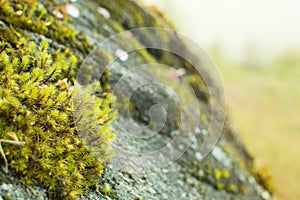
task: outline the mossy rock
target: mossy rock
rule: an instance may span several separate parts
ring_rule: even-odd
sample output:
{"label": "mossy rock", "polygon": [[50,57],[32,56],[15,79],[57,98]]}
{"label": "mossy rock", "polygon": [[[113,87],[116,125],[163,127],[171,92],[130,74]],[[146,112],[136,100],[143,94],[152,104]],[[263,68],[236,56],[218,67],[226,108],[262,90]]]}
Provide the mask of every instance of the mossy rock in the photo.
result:
{"label": "mossy rock", "polygon": [[[191,64],[179,56],[159,50],[147,49],[136,51],[127,62],[116,60],[110,71],[106,71],[100,80],[96,81],[94,87],[82,94],[84,99],[77,98],[74,92],[75,76],[83,60],[100,42],[117,33],[139,27],[149,27],[174,28],[156,8],[146,8],[140,1],[122,0],[70,1],[1,0],[0,6],[0,139],[13,141],[17,139],[26,143],[20,146],[1,142],[8,165],[8,174],[0,171],[0,198],[23,199],[185,199],[272,199],[270,188],[270,181],[255,170],[253,164],[253,159],[232,127],[232,123],[227,116],[221,137],[210,155],[201,160],[197,154],[199,146],[193,145],[174,163],[156,171],[142,174],[129,172],[116,168],[108,158],[112,155],[109,146],[114,131],[116,143],[127,148],[139,149],[140,154],[160,148],[171,140],[178,123],[178,109],[169,93],[150,87],[141,88],[130,101],[133,116],[128,116],[125,110],[118,109],[117,120],[109,123],[115,116],[116,112],[112,107],[114,100],[111,89],[116,85],[122,73],[128,73],[133,67],[146,62],[153,62],[186,69],[186,79],[194,90],[201,110],[199,129],[203,133],[209,122],[207,117],[211,115],[210,101],[206,85]],[[147,133],[152,131],[146,111],[157,102],[167,105],[173,114],[168,117],[162,133],[148,140],[135,140],[123,135],[117,122],[133,133]],[[139,71],[133,79],[123,83],[124,90],[135,88],[140,80],[145,79],[154,80],[160,77],[155,73]],[[105,64],[115,56],[101,48],[92,63]],[[167,47],[174,45],[175,41],[170,41],[167,35],[161,35],[158,42]],[[86,115],[96,117],[90,124],[82,123],[80,131],[76,127]],[[134,41],[145,45],[153,39],[150,34],[142,39],[137,36]],[[186,108],[187,118],[193,123],[195,115],[192,108]],[[87,66],[83,80],[92,78],[93,74]],[[84,116],[73,116],[74,109],[84,109]],[[193,54],[184,44],[177,41],[179,47],[187,53]],[[76,6],[75,13],[68,13],[67,6]],[[90,91],[96,88],[98,93],[95,98],[89,95]],[[93,110],[83,104],[90,101],[94,101]],[[203,140],[203,134],[198,134],[195,139],[200,144]],[[87,132],[89,140],[82,138],[79,132]],[[117,104],[124,102],[129,100],[124,98],[116,100]],[[194,132],[190,127],[185,127],[183,131]],[[83,108],[74,108],[75,102]],[[99,131],[90,131],[99,126]],[[5,189],[18,191],[16,194]],[[1,164],[5,159],[0,156]],[[114,46],[120,45],[115,41]],[[92,146],[89,139],[93,140]]]}

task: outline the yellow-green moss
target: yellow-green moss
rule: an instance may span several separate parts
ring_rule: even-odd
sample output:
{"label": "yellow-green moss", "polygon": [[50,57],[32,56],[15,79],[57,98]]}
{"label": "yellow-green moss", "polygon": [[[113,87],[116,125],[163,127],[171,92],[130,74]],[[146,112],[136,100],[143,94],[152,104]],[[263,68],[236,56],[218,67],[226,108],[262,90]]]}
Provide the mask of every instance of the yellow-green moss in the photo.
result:
{"label": "yellow-green moss", "polygon": [[214,174],[213,172],[214,177],[216,180],[220,180],[222,176],[222,173],[220,169],[214,169]]}
{"label": "yellow-green moss", "polygon": [[3,197],[2,195],[3,200],[10,200],[9,196],[8,195],[4,195]]}
{"label": "yellow-green moss", "polygon": [[226,191],[230,192],[235,193],[239,190],[238,189],[236,185],[232,183],[230,183],[226,186],[225,190],[226,188]]}
{"label": "yellow-green moss", "polygon": [[221,190],[224,188],[224,184],[220,182],[217,182],[215,185],[216,189]]}
{"label": "yellow-green moss", "polygon": [[[10,25],[14,29],[17,34],[19,30],[23,29],[45,35],[45,36],[56,40],[61,43],[75,48],[82,52],[87,53],[92,50],[92,46],[88,42],[88,37],[74,30],[71,26],[66,23],[68,18],[66,14],[65,8],[48,2],[48,8],[53,10],[47,10],[43,4],[34,0],[20,1],[18,0],[14,1],[4,0],[0,0],[0,20]],[[64,15],[64,19],[59,19],[54,15],[55,11],[60,11]]]}
{"label": "yellow-green moss", "polygon": [[135,200],[143,200],[142,197],[138,196],[137,197],[136,195]]}
{"label": "yellow-green moss", "polygon": [[[58,198],[75,199],[76,195],[80,194],[90,186],[98,183],[98,178],[102,173],[106,159],[109,154],[107,150],[108,143],[112,135],[107,124],[113,116],[108,104],[111,100],[108,94],[105,99],[96,98],[93,112],[97,117],[98,121],[94,122],[100,127],[96,135],[100,144],[98,148],[94,146],[90,148],[77,134],[73,117],[73,93],[72,86],[67,78],[74,73],[74,69],[78,64],[74,55],[66,50],[59,49],[51,52],[48,47],[48,43],[45,39],[38,46],[33,42],[28,41],[23,36],[11,43],[4,41],[0,41],[0,138],[7,139],[7,132],[14,132],[20,140],[26,142],[23,147],[6,144],[2,144],[5,153],[9,164],[9,170],[18,175],[25,184],[39,184],[49,189],[49,197]],[[92,97],[85,95],[84,101],[93,101]]]}
{"label": "yellow-green moss", "polygon": [[275,189],[274,182],[273,183],[273,178],[269,175],[266,169],[262,167],[263,168],[258,168],[254,170],[254,176],[258,183],[261,185],[267,190],[271,193],[274,193]]}
{"label": "yellow-green moss", "polygon": [[[227,169],[223,169],[215,168],[213,171],[213,177],[214,179],[212,180],[214,185],[216,189],[221,190],[223,189],[227,191],[227,192],[231,192],[234,193],[238,192],[237,186],[234,183],[230,182],[230,173]],[[212,174],[207,171],[206,170],[206,175]]]}

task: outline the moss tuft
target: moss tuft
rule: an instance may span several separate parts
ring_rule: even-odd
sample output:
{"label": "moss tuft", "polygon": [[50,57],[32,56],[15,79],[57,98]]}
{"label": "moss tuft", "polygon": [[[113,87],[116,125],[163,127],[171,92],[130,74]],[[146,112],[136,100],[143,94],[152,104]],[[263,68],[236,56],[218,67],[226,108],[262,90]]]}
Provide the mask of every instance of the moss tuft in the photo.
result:
{"label": "moss tuft", "polygon": [[[46,39],[37,45],[22,37],[13,44],[5,41],[0,42],[0,82],[0,139],[8,139],[6,133],[13,132],[19,140],[25,142],[25,146],[18,146],[2,143],[5,155],[8,161],[9,170],[18,175],[25,184],[39,184],[48,188],[50,197],[55,198],[75,199],[76,195],[80,194],[90,186],[97,184],[98,178],[103,172],[104,164],[109,153],[107,149],[109,140],[113,136],[110,132],[107,123],[112,119],[113,115],[108,103],[111,99],[106,94],[106,99],[96,98],[93,112],[98,119],[95,123],[100,129],[92,136],[97,138],[99,151],[87,145],[85,140],[81,140],[75,128],[75,123],[73,119],[73,87],[68,79],[74,72],[77,62],[74,55],[65,50],[60,49],[50,52]],[[91,101],[92,97],[85,95],[83,101]]]}
{"label": "moss tuft", "polygon": [[3,197],[2,195],[3,200],[10,200],[9,196],[8,195],[4,195]]}
{"label": "moss tuft", "polygon": [[[43,4],[34,0],[26,1],[18,1],[0,0],[0,20],[7,24],[10,24],[16,34],[21,35],[18,31],[23,29],[44,35],[66,45],[73,47],[77,49],[82,52],[87,53],[91,51],[93,47],[88,43],[88,37],[76,31],[69,25],[66,22],[68,18],[65,11],[64,7],[59,6],[54,4],[55,3],[44,2],[49,4],[47,9]],[[58,11],[64,14],[64,19],[60,19],[55,16],[55,12],[59,12]]]}
{"label": "moss tuft", "polygon": [[226,191],[230,192],[235,193],[239,190],[238,189],[236,185],[232,183],[229,183],[226,187]]}
{"label": "moss tuft", "polygon": [[267,170],[263,167],[261,168],[259,168],[254,171],[254,176],[258,183],[264,187],[265,189],[271,193],[274,193],[275,189],[274,182],[273,183],[273,178],[268,174]]}

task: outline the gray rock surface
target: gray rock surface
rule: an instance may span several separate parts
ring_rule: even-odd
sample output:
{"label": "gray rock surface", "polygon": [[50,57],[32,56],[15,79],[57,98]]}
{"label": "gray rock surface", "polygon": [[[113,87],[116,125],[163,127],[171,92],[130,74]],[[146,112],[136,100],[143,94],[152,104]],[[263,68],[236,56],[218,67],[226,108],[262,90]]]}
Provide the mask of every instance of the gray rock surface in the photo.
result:
{"label": "gray rock surface", "polygon": [[[110,83],[113,88],[119,87],[115,94],[119,98],[116,102],[120,102],[135,90],[134,95],[127,99],[131,105],[129,109],[123,109],[122,105],[114,105],[120,111],[116,119],[111,125],[117,136],[113,144],[121,150],[108,163],[103,177],[99,182],[100,188],[96,190],[92,188],[77,199],[133,199],[138,200],[149,199],[196,199],[222,199],[226,200],[239,199],[259,199],[268,200],[273,198],[254,177],[253,171],[253,159],[244,146],[227,116],[222,134],[217,144],[208,156],[203,159],[199,149],[208,132],[209,117],[212,113],[210,102],[205,86],[201,81],[201,77],[197,76],[198,82],[194,83],[190,82],[196,94],[201,113],[200,117],[192,102],[184,110],[185,121],[191,123],[183,127],[178,127],[180,105],[174,100],[174,96],[165,89],[151,85],[138,87],[147,80],[156,80],[163,83],[162,77],[155,72],[143,68],[139,70],[131,72],[137,66],[152,61],[177,68],[184,68],[188,76],[192,77],[196,73],[192,66],[183,59],[167,53],[153,50],[149,50],[145,53],[133,52],[129,59],[124,62],[118,58],[110,68]],[[173,28],[158,12],[142,6],[138,1],[112,0],[84,1],[79,0],[74,5],[80,9],[80,16],[69,23],[74,26],[76,30],[84,32],[95,46],[108,37],[128,29],[151,26]],[[0,199],[47,199],[46,190],[40,187],[31,187],[22,185],[18,178],[9,174],[5,175],[1,170],[0,175]],[[164,111],[153,112],[154,116],[149,115],[150,108],[158,103],[164,106],[168,115],[164,118]],[[107,9],[111,13],[111,18],[107,19],[100,18],[97,10],[100,6]],[[174,44],[162,35],[161,43],[168,46]],[[182,43],[177,41],[186,53],[193,53]],[[173,138],[178,134],[182,136],[168,147]],[[160,122],[166,120],[162,129],[156,130]],[[150,126],[152,118],[159,119],[154,126]],[[120,82],[120,78],[129,72],[130,76]],[[160,149],[154,157],[146,154]],[[136,41],[146,45],[146,41],[136,37]],[[58,45],[66,45],[52,41],[53,46]],[[29,33],[38,38],[44,37],[33,33]],[[122,48],[117,41],[112,45]],[[212,115],[218,115],[225,110],[220,110]],[[87,53],[80,52],[81,57],[86,57]],[[199,124],[194,127],[194,123],[199,120]],[[143,168],[143,173],[135,173]],[[135,157],[129,152],[136,152]],[[106,48],[114,48],[110,46]],[[180,91],[180,87],[176,92]]]}

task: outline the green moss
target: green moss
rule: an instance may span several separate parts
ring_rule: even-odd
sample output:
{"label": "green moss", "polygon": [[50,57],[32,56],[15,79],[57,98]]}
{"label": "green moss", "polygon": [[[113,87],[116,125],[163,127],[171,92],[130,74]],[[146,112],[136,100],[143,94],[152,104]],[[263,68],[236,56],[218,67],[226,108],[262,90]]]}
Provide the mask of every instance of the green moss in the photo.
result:
{"label": "green moss", "polygon": [[[98,194],[106,199],[110,197],[110,198],[115,199],[119,198],[116,196],[118,196],[116,192],[117,191],[112,191],[112,189],[110,185],[109,184],[105,184],[103,185],[100,187],[98,187],[97,185],[96,190]],[[113,188],[115,189],[114,186]]]}
{"label": "green moss", "polygon": [[137,197],[136,195],[135,200],[143,200],[142,197],[138,196]]}
{"label": "green moss", "polygon": [[235,193],[236,191],[237,193],[237,186],[236,188],[235,184],[231,183],[229,179],[230,177],[230,172],[228,170],[224,169],[219,169],[217,168],[213,170],[213,174],[214,180],[215,188],[219,190],[223,189],[229,192]]}
{"label": "green moss", "polygon": [[230,192],[235,193],[239,190],[238,189],[236,185],[232,183],[230,183],[226,186],[225,190],[226,188],[226,191]]}
{"label": "green moss", "polygon": [[[49,197],[56,198],[75,199],[76,195],[80,194],[90,186],[96,184],[100,175],[102,174],[105,160],[111,154],[107,151],[108,143],[112,135],[107,124],[113,117],[112,112],[107,103],[111,101],[110,95],[106,95],[106,99],[96,98],[95,104],[92,111],[84,113],[88,115],[92,113],[99,119],[92,123],[100,127],[98,131],[91,136],[98,139],[98,146],[87,146],[85,141],[81,140],[76,131],[73,116],[73,88],[68,79],[74,72],[77,62],[74,55],[66,50],[59,49],[50,52],[46,39],[38,45],[22,37],[12,43],[1,41],[0,46],[1,51],[0,60],[0,138],[8,139],[6,133],[11,132],[15,133],[19,140],[25,142],[25,146],[19,146],[3,143],[2,145],[7,158],[10,171],[18,175],[25,184],[40,184],[49,189]],[[94,100],[86,94],[83,100],[88,102]]]}
{"label": "green moss", "polygon": [[222,176],[222,174],[221,170],[217,169],[214,169],[214,174],[213,172],[214,177],[216,180],[220,180]]}
{"label": "green moss", "polygon": [[[68,46],[74,47],[75,48],[82,52],[88,53],[92,50],[92,46],[88,44],[88,37],[74,30],[71,26],[66,23],[68,18],[64,7],[59,7],[52,4],[48,5],[52,9],[52,13],[46,9],[44,5],[34,0],[22,1],[16,1],[2,0],[0,3],[0,20],[6,23],[11,25],[17,34],[19,29],[24,29],[44,35]],[[65,20],[59,19],[54,16],[55,11],[61,12],[64,16]]]}
{"label": "green moss", "polygon": [[[111,14],[111,16],[114,20],[119,21],[122,19],[121,23],[124,28],[126,29],[130,29],[144,26],[148,23],[153,25],[154,23],[153,22],[154,18],[150,17],[149,15],[145,15],[144,13],[138,5],[139,4],[129,2],[125,0],[116,1],[102,0],[101,1],[97,1],[101,6],[109,10]],[[125,6],[128,10],[128,12],[124,13],[125,12],[120,12]]]}
{"label": "green moss", "polygon": [[10,200],[10,197],[8,195],[4,195],[3,197],[2,195],[3,200]]}
{"label": "green moss", "polygon": [[107,184],[105,184],[105,185],[102,190],[102,191],[105,195],[109,195],[111,193],[111,189],[109,185]]}
{"label": "green moss", "polygon": [[[185,173],[189,173],[193,175],[195,177],[199,179],[208,183],[216,189],[219,190],[225,190],[226,192],[235,193],[235,194],[241,192],[237,186],[238,182],[237,178],[227,169],[225,168],[221,165],[217,165],[207,158],[204,163],[197,164],[199,165],[194,165],[193,168],[189,168],[189,172],[185,171],[182,172]],[[191,166],[191,164],[186,163],[189,161],[185,160],[184,162],[189,166]],[[243,189],[247,189],[247,185],[245,185]],[[186,181],[186,179],[183,180]]]}
{"label": "green moss", "polygon": [[274,179],[270,176],[265,168],[259,168],[254,171],[254,176],[257,182],[261,185],[268,191],[271,193],[274,193],[275,188],[273,180]]}
{"label": "green moss", "polygon": [[230,176],[230,172],[226,169],[221,169],[221,175],[224,179],[228,179]]}
{"label": "green moss", "polygon": [[224,188],[224,184],[220,182],[217,182],[215,185],[216,189],[221,190]]}
{"label": "green moss", "polygon": [[[88,37],[76,31],[69,25],[64,6],[55,5],[55,2],[46,1],[42,4],[34,0],[18,1],[2,0],[0,4],[0,18],[2,22],[0,26],[0,139],[9,139],[6,134],[13,131],[20,140],[26,142],[23,147],[2,143],[5,158],[0,157],[1,163],[7,157],[9,170],[20,177],[24,184],[35,184],[42,185],[48,189],[50,198],[58,198],[75,199],[76,195],[80,194],[90,186],[97,184],[99,177],[102,173],[106,159],[111,153],[107,151],[110,139],[113,135],[109,129],[108,123],[114,116],[109,106],[112,99],[109,88],[106,72],[101,81],[102,85],[97,84],[100,93],[96,100],[89,96],[87,91],[84,99],[78,99],[86,102],[95,101],[94,109],[82,113],[89,116],[93,114],[96,118],[90,126],[98,126],[99,130],[88,137],[97,138],[93,144],[87,145],[87,141],[81,140],[75,127],[75,122],[73,118],[73,102],[74,94],[73,87],[75,72],[81,61],[80,56],[76,55],[66,48],[62,49],[48,47],[47,40],[33,42],[32,33],[38,33],[54,40],[59,43],[69,47],[80,54],[87,54],[92,48],[88,41]],[[57,19],[53,13],[57,9],[64,15],[64,19]],[[80,124],[81,115],[79,118],[76,124]],[[80,127],[87,130],[84,132],[89,132],[87,127]],[[102,52],[103,57],[108,56]]]}
{"label": "green moss", "polygon": [[244,194],[246,194],[248,189],[248,188],[245,184],[241,184],[238,189],[239,193]]}

